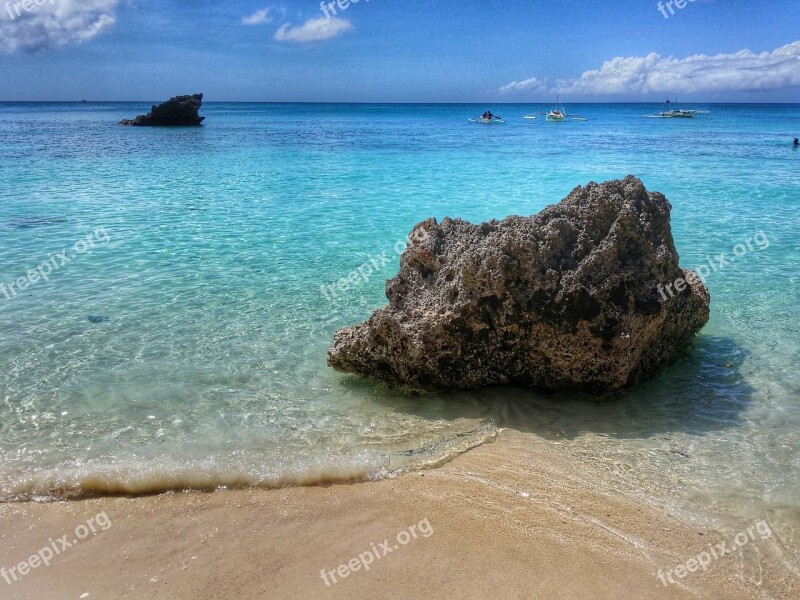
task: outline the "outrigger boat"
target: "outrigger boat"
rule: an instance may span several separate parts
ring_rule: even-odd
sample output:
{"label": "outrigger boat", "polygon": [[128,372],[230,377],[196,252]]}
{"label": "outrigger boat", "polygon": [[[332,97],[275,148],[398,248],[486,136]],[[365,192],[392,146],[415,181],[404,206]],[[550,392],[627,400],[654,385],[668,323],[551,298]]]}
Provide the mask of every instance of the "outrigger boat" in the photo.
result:
{"label": "outrigger boat", "polygon": [[[670,109],[651,115],[644,115],[648,118],[693,118],[698,114],[707,114],[711,111],[701,111],[694,109]],[[669,99],[665,102],[670,106],[671,102]],[[675,103],[678,103],[677,97]]]}
{"label": "outrigger boat", "polygon": [[562,111],[557,108],[553,108],[550,112],[546,113],[546,120],[550,122],[562,122],[566,120],[566,115],[565,111]]}
{"label": "outrigger boat", "polygon": [[674,110],[663,111],[654,115],[646,115],[647,118],[694,118],[698,111],[694,110],[686,109],[676,109]]}
{"label": "outrigger boat", "polygon": [[574,121],[588,121],[588,118],[582,117],[578,115],[569,115],[562,105],[559,104],[560,94],[557,98],[557,104],[552,110],[546,113],[539,113],[536,115],[526,115],[524,119],[536,119],[537,116],[545,116],[547,122],[565,122],[568,118]]}
{"label": "outrigger boat", "polygon": [[493,115],[492,113],[487,111],[479,117],[468,118],[469,121],[474,123],[491,124],[504,124],[505,122],[501,117]]}
{"label": "outrigger boat", "polygon": [[468,118],[469,121],[474,123],[491,124],[504,124],[506,121],[498,117],[487,118],[481,117]]}

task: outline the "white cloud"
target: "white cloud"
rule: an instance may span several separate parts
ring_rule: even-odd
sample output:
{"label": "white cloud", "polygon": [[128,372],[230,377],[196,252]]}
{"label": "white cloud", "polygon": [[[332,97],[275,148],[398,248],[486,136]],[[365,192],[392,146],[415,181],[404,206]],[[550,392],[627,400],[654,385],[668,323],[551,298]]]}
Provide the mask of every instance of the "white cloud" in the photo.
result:
{"label": "white cloud", "polygon": [[31,10],[26,11],[19,3],[19,15],[14,7],[18,2],[2,3],[3,7],[0,13],[0,53],[13,53],[20,50],[30,52],[87,41],[114,25],[116,20],[115,11],[120,0],[36,0],[31,3]]}
{"label": "white cloud", "polygon": [[352,25],[349,20],[335,17],[331,18],[324,17],[308,19],[302,26],[292,26],[287,23],[280,27],[275,34],[275,39],[281,41],[310,42],[324,40],[333,38],[351,29]]}
{"label": "white cloud", "polygon": [[[654,52],[642,57],[617,57],[604,63],[599,69],[584,72],[579,78],[556,80],[552,90],[577,95],[640,95],[654,93],[683,93],[748,91],[771,90],[800,86],[800,40],[770,52],[754,53],[746,49],[730,54],[718,54],[714,56],[694,55],[682,59],[671,56],[663,57]],[[545,83],[533,78],[522,82],[513,82],[499,89],[506,92],[529,88],[527,82]]]}
{"label": "white cloud", "polygon": [[522,90],[545,91],[547,86],[545,81],[540,80],[533,76],[532,78],[521,81],[514,81],[498,89],[501,93],[505,93]]}
{"label": "white cloud", "polygon": [[267,24],[271,22],[273,18],[270,14],[272,8],[265,8],[256,11],[252,14],[241,19],[241,24],[249,26]]}

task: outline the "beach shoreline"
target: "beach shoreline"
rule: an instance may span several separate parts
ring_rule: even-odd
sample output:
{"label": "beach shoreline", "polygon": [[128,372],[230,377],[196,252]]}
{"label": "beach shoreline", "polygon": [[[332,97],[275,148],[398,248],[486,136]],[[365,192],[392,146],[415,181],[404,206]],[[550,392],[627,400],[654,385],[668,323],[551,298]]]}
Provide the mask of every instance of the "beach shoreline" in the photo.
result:
{"label": "beach shoreline", "polygon": [[[662,510],[612,493],[602,480],[589,487],[559,445],[526,433],[506,429],[496,439],[437,467],[379,481],[321,486],[178,493],[141,497],[112,497],[48,503],[10,503],[0,505],[0,566],[8,569],[74,531],[87,534],[49,560],[10,584],[0,578],[3,598],[363,598],[392,592],[392,597],[541,598],[793,598],[800,592],[800,583],[776,568],[763,539],[679,578],[674,569],[713,544],[724,540],[718,533],[693,527]],[[105,528],[79,529],[91,522],[110,524]],[[676,583],[666,581],[669,570]]]}

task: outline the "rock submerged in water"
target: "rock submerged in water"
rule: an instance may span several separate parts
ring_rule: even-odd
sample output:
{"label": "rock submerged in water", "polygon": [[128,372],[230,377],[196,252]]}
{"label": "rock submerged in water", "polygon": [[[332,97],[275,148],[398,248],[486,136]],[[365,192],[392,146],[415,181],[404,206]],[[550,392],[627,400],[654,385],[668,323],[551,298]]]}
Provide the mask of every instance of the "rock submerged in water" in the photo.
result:
{"label": "rock submerged in water", "polygon": [[157,106],[153,106],[150,113],[138,116],[134,119],[123,119],[119,125],[134,126],[199,126],[206,117],[199,116],[198,112],[202,104],[203,94],[176,96]]}
{"label": "rock submerged in water", "polygon": [[[648,193],[641,181],[630,175],[625,179],[575,188],[563,201],[529,217],[514,216],[477,225],[458,219],[428,220],[414,226],[397,276],[386,284],[389,305],[374,312],[366,323],[338,330],[328,354],[328,364],[337,370],[354,373],[386,384],[420,390],[469,389],[501,384],[525,385],[545,390],[571,389],[602,393],[632,384],[670,358],[708,322],[710,299],[708,289],[692,271],[680,269],[670,227],[670,204],[660,192]],[[665,287],[682,279],[679,293]]]}

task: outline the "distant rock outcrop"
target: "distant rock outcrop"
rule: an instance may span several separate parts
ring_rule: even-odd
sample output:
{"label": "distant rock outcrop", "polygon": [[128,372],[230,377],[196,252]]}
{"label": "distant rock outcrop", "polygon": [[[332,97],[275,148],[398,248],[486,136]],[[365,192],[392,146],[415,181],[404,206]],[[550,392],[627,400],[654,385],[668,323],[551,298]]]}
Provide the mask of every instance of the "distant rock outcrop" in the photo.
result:
{"label": "distant rock outcrop", "polygon": [[150,113],[138,116],[134,119],[123,119],[119,125],[134,126],[199,126],[206,117],[199,116],[198,112],[202,104],[203,94],[194,94],[196,95],[177,96],[157,106],[153,106]]}
{"label": "distant rock outcrop", "polygon": [[329,366],[392,385],[425,390],[474,388],[497,384],[518,384],[549,390],[576,389],[603,393],[632,383],[667,360],[708,321],[710,300],[707,288],[693,272],[680,268],[670,229],[670,204],[661,193],[648,193],[641,181],[630,175],[624,180],[575,188],[566,199],[531,217],[514,216],[477,225],[457,219],[427,220],[414,227],[397,276],[386,284],[389,306],[375,311],[367,323],[338,330],[328,354]]}

